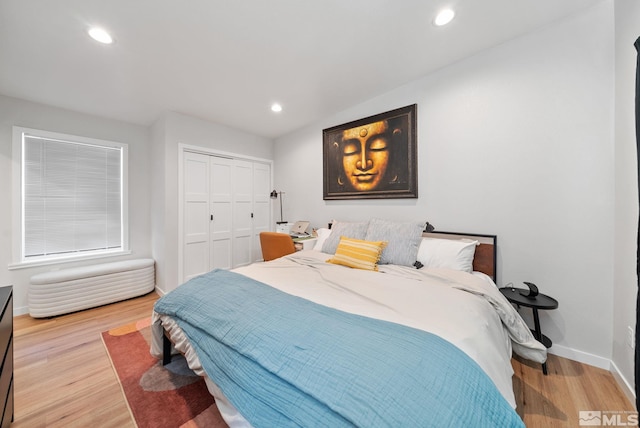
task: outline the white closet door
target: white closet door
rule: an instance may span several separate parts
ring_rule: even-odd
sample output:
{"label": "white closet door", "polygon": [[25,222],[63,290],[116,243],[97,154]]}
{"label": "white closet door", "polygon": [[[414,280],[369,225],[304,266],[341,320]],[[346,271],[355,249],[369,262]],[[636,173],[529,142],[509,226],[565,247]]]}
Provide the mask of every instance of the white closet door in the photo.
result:
{"label": "white closet door", "polygon": [[195,153],[184,150],[182,181],[184,199],[183,214],[182,282],[217,268],[228,269],[246,265],[262,259],[259,238],[259,232],[270,230],[271,216],[271,168],[270,164],[239,159],[231,159],[220,156]]}
{"label": "white closet door", "polygon": [[184,217],[183,279],[186,280],[209,271],[209,193],[209,186],[210,156],[186,152],[183,159],[184,183]]}
{"label": "white closet door", "polygon": [[225,158],[210,156],[210,251],[209,270],[216,268],[228,269],[232,267],[232,237],[233,201],[233,160]]}
{"label": "white closet door", "polygon": [[253,234],[253,251],[252,262],[263,261],[259,237],[260,232],[271,230],[270,223],[271,201],[270,197],[271,187],[271,173],[269,164],[258,163],[254,163],[253,174],[253,199],[254,203]]}
{"label": "white closet door", "polygon": [[233,169],[233,267],[248,265],[252,262],[253,226],[253,162],[241,160],[234,160]]}

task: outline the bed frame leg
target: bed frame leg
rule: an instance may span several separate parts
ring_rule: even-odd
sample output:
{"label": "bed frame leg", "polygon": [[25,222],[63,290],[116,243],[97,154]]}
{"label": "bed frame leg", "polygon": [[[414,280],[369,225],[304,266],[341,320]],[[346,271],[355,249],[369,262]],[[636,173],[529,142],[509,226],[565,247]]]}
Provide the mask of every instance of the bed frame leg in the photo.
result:
{"label": "bed frame leg", "polygon": [[166,330],[163,334],[163,351],[162,364],[163,366],[168,364],[171,362],[172,356],[171,354],[172,344],[168,337],[167,338],[167,333]]}

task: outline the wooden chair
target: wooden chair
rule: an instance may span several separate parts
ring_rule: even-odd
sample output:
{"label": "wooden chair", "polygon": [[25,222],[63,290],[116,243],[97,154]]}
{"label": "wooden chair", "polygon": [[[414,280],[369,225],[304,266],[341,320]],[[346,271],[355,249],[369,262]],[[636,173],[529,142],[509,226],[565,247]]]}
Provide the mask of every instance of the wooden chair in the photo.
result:
{"label": "wooden chair", "polygon": [[263,258],[264,261],[268,261],[296,252],[292,238],[288,234],[272,232],[260,232],[260,241]]}

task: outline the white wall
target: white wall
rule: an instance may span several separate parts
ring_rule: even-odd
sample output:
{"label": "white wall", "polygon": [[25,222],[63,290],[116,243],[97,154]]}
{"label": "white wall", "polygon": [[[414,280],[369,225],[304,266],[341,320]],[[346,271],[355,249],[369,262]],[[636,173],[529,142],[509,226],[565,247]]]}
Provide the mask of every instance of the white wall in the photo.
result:
{"label": "white wall", "polygon": [[179,285],[178,266],[178,158],[179,144],[197,146],[223,152],[271,160],[273,159],[273,141],[221,125],[173,112],[168,112],[152,126],[153,150],[153,185],[157,186],[153,192],[154,221],[153,230],[153,253],[157,260],[157,286],[163,292],[169,291]]}
{"label": "white wall", "polygon": [[166,140],[165,119],[162,115],[150,128],[151,140],[150,161],[151,165],[151,216],[150,220],[151,230],[151,245],[153,258],[156,262],[156,287],[163,291],[166,280],[166,250],[167,246],[165,228],[167,225],[165,219],[166,206],[167,204],[165,190],[167,186],[166,181],[166,155],[165,142]]}
{"label": "white wall", "polygon": [[[118,260],[123,259],[151,257],[151,230],[149,225],[150,207],[149,187],[150,183],[149,155],[150,145],[148,130],[144,127],[47,106],[0,95],[0,194],[4,202],[0,208],[0,285],[14,285],[14,309],[16,314],[28,312],[27,303],[27,289],[30,277],[35,274],[57,269]],[[120,142],[129,144],[129,223],[131,255],[104,259],[10,270],[6,267],[13,261],[11,253],[12,225],[12,208],[11,204],[12,186],[11,174],[12,154],[12,129],[13,125]]]}
{"label": "white wall", "polygon": [[635,94],[635,74],[637,53],[633,44],[640,35],[640,3],[636,0],[615,0],[615,65],[616,69],[615,138],[616,151],[615,162],[615,220],[613,330],[613,361],[624,378],[632,384],[634,377],[634,352],[627,344],[627,330],[629,326],[636,329],[636,300],[637,290],[636,257],[638,213],[638,196],[637,175],[638,169],[636,153],[634,102]]}
{"label": "white wall", "polygon": [[[613,2],[605,1],[582,13],[454,64],[398,89],[319,122],[276,141],[275,180],[277,188],[287,192],[285,218],[310,220],[315,227],[326,225],[329,219],[356,220],[374,216],[391,219],[428,220],[440,230],[498,234],[499,285],[527,280],[536,283],[541,291],[558,299],[561,307],[554,311],[541,311],[542,330],[555,341],[554,353],[577,356],[586,361],[604,366],[612,358],[614,203],[614,54]],[[322,129],[413,103],[418,104],[418,200],[322,201]]]}

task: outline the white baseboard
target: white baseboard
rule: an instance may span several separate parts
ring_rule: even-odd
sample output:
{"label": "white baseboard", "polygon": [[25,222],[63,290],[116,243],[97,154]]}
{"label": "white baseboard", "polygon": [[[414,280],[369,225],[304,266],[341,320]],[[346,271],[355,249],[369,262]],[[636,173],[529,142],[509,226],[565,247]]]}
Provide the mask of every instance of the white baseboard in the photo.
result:
{"label": "white baseboard", "polygon": [[610,371],[613,375],[616,380],[631,403],[635,406],[636,398],[635,393],[635,389],[632,383],[628,382],[628,381],[621,373],[613,361],[611,364],[612,368]]}
{"label": "white baseboard", "polygon": [[592,354],[555,344],[547,351],[551,354],[600,368],[611,371],[611,360]]}
{"label": "white baseboard", "polygon": [[14,307],[13,311],[15,316],[28,314],[29,313],[29,309],[28,306],[23,306],[25,307]]}
{"label": "white baseboard", "polygon": [[156,293],[160,295],[161,297],[165,295],[166,293],[165,291],[161,289],[156,286],[155,289]]}
{"label": "white baseboard", "polygon": [[592,354],[555,344],[547,351],[551,354],[555,355],[585,364],[597,367],[611,372],[614,378],[623,391],[627,398],[635,405],[636,398],[633,383],[629,382],[621,373],[617,366],[611,360]]}

